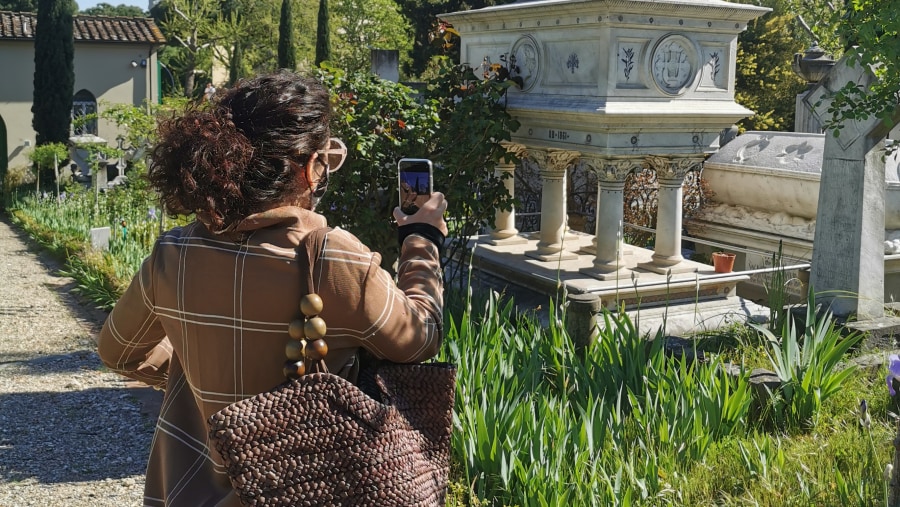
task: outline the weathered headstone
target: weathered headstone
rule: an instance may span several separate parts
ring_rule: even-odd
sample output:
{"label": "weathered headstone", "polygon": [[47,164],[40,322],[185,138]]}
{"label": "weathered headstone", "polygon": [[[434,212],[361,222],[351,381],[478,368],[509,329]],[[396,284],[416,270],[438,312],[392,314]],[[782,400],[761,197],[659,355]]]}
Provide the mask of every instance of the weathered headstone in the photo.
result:
{"label": "weathered headstone", "polygon": [[[861,120],[845,120],[838,130],[830,129],[826,133],[813,253],[811,283],[819,301],[828,304],[837,316],[856,315],[859,320],[883,318],[885,189],[884,140],[889,131],[881,120],[872,116]],[[830,119],[829,107],[834,93],[849,82],[867,88],[876,80],[869,68],[853,62],[845,55],[819,84],[808,93],[804,100],[823,125]]]}
{"label": "weathered headstone", "polygon": [[399,82],[399,50],[372,49],[370,53],[371,71],[382,79],[395,82]]}
{"label": "weathered headstone", "polygon": [[94,249],[101,250],[108,250],[111,231],[110,227],[100,227],[98,228],[91,228],[90,234],[91,244]]}

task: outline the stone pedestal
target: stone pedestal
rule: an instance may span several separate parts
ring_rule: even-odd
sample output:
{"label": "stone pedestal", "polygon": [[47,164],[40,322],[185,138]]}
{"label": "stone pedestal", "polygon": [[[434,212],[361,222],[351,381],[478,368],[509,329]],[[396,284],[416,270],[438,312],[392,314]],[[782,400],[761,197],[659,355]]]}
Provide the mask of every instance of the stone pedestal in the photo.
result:
{"label": "stone pedestal", "polygon": [[[527,242],[526,239],[518,235],[518,231],[515,226],[515,206],[507,211],[497,210],[495,214],[494,226],[491,230],[488,242],[493,245],[510,244],[523,244]],[[497,176],[502,178],[505,186],[510,196],[515,198],[514,179],[515,164],[502,162],[497,165],[495,172]],[[524,145],[504,142],[503,146],[510,152],[521,158],[525,155],[526,149]]]}
{"label": "stone pedestal", "polygon": [[564,236],[566,216],[566,171],[578,158],[580,154],[575,151],[528,149],[528,157],[539,166],[542,182],[541,225],[537,251],[525,252],[527,256],[546,262],[554,262],[574,259],[578,256],[570,251],[564,250]]}
{"label": "stone pedestal", "polygon": [[566,327],[576,347],[580,349],[587,347],[594,343],[599,335],[598,315],[602,313],[602,305],[601,300],[596,294],[572,294],[567,297]]}
{"label": "stone pedestal", "polygon": [[666,158],[651,156],[646,158],[648,165],[656,171],[659,184],[658,207],[654,254],[650,263],[639,264],[639,267],[656,273],[669,274],[692,272],[696,271],[695,267],[683,263],[684,259],[681,254],[683,186],[685,174],[701,164],[702,160],[693,158],[670,157]]}

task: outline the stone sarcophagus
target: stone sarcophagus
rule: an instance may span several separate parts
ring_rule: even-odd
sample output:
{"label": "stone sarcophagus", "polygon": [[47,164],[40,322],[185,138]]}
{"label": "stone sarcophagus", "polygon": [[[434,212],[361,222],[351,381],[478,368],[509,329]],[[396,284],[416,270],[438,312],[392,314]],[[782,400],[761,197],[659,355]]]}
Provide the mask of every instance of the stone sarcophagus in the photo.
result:
{"label": "stone sarcophagus", "polygon": [[612,155],[694,153],[711,151],[717,146],[720,131],[753,112],[734,102],[735,60],[738,34],[745,29],[748,22],[768,12],[767,8],[715,0],[586,0],[544,0],[528,1],[442,15],[461,33],[461,61],[488,73],[501,72],[521,85],[509,91],[508,106],[522,124],[512,140],[530,147],[536,145]]}
{"label": "stone sarcophagus", "polygon": [[[527,212],[538,211],[540,219],[538,234],[519,234],[514,218],[515,210],[497,212],[493,229],[473,255],[477,267],[518,284],[554,294],[561,283],[569,294],[594,295],[610,308],[634,305],[732,297],[737,281],[747,278],[740,274],[714,275],[711,268],[682,257],[683,185],[688,174],[696,175],[707,155],[718,149],[720,133],[753,112],[735,102],[734,86],[738,35],[748,23],[770,9],[718,0],[536,0],[442,15],[461,35],[461,61],[490,77],[515,81],[505,97],[509,112],[521,123],[506,147],[521,159],[522,168],[500,164],[497,171],[515,174],[517,178],[504,178],[511,193],[526,189],[540,189],[540,200],[521,199]],[[640,171],[651,171],[658,186],[653,251],[625,244],[623,202],[626,178]],[[594,236],[573,234],[578,226],[572,218],[589,215],[592,219],[582,221]],[[536,181],[520,184],[519,174],[531,174]],[[584,209],[572,211],[572,200]]]}

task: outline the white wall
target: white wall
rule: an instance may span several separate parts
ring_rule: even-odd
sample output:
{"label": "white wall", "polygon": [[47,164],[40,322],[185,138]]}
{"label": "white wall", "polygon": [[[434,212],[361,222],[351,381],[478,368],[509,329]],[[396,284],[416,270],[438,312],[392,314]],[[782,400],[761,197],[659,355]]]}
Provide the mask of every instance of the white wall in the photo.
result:
{"label": "white wall", "polygon": [[[155,103],[158,99],[156,54],[150,44],[135,44],[86,42],[75,44],[75,55],[74,62],[76,79],[73,93],[85,89],[92,93],[98,102],[98,110],[103,111],[103,102],[141,105],[147,102]],[[7,146],[8,168],[28,165],[28,154],[35,143],[35,133],[32,127],[33,76],[34,72],[33,41],[0,41],[0,68],[7,71],[0,81],[0,114],[7,126]],[[114,125],[101,120],[98,124],[98,135],[108,140],[113,147],[119,132]],[[132,60],[138,63],[137,67],[130,66]],[[145,59],[147,65],[143,67],[139,64]]]}

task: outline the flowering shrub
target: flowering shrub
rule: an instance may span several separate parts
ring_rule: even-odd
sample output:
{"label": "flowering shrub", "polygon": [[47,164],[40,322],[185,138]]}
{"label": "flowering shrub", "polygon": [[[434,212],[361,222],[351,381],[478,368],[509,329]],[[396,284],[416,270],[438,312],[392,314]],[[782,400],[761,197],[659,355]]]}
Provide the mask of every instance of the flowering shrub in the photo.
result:
{"label": "flowering shrub", "polygon": [[456,240],[447,251],[448,258],[459,254],[471,236],[478,233],[493,220],[495,209],[510,208],[512,200],[494,169],[498,162],[511,157],[500,144],[519,126],[506,111],[501,99],[509,83],[478,79],[469,68],[445,67],[418,97],[410,87],[380,79],[368,73],[347,73],[326,67],[318,76],[332,91],[334,102],[333,135],[341,137],[348,146],[348,159],[343,168],[332,176],[330,187],[319,208],[332,225],[348,229],[374,250],[383,253],[382,267],[390,269],[398,255],[396,234],[390,221],[391,211],[397,204],[397,160],[406,157],[431,159],[434,163],[434,189],[447,195],[450,236]]}

